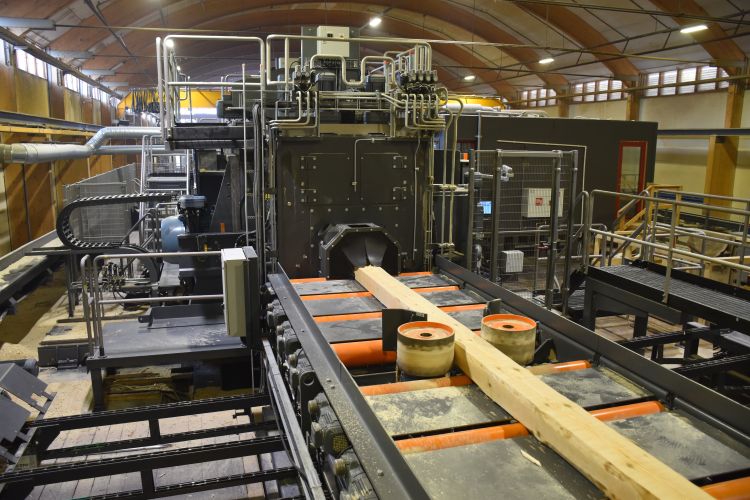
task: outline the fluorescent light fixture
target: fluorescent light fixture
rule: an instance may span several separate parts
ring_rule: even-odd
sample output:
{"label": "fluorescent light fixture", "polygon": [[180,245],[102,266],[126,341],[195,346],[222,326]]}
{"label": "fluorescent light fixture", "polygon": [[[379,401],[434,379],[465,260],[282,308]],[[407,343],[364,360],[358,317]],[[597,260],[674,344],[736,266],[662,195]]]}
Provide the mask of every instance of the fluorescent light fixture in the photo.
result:
{"label": "fluorescent light fixture", "polygon": [[697,32],[702,31],[708,29],[707,25],[703,24],[698,24],[700,25],[695,25],[687,27],[681,29],[680,32],[684,34],[688,34]]}
{"label": "fluorescent light fixture", "polygon": [[381,24],[382,20],[382,18],[378,16],[371,18],[368,23],[370,27],[374,28],[379,26]]}
{"label": "fluorescent light fixture", "polygon": [[474,81],[476,78],[476,76],[472,74],[471,74],[463,77],[463,80],[469,82]]}
{"label": "fluorescent light fixture", "polygon": [[554,58],[548,57],[546,58],[544,58],[538,61],[540,65],[541,64],[549,64],[553,62],[554,60]]}
{"label": "fluorescent light fixture", "polygon": [[76,59],[89,59],[93,57],[93,55],[91,52],[83,51],[66,51],[50,50],[49,53],[52,56],[57,58]]}
{"label": "fluorescent light fixture", "polygon": [[167,39],[165,42],[166,47],[171,48],[175,47],[174,46],[174,40],[172,39]]}
{"label": "fluorescent light fixture", "polygon": [[101,70],[103,69],[96,70],[92,70],[84,69],[80,71],[87,76],[114,76],[116,71],[112,70]]}
{"label": "fluorescent light fixture", "polygon": [[0,17],[0,26],[7,28],[21,28],[37,30],[55,30],[55,24],[53,20],[47,19],[16,18],[14,17]]}

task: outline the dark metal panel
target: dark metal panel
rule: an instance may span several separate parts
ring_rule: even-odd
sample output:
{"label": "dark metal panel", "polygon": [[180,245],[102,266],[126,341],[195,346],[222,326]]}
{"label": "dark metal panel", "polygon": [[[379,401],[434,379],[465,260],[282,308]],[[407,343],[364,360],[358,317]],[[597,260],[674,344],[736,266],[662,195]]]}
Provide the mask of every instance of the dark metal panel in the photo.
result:
{"label": "dark metal panel", "polygon": [[428,498],[427,494],[363,396],[356,383],[330,347],[283,271],[279,269],[277,273],[269,275],[269,280],[297,336],[308,359],[313,367],[326,395],[355,451],[373,487],[380,498],[397,499],[411,499]]}
{"label": "dark metal panel", "polygon": [[401,268],[405,270],[418,270],[423,264],[426,228],[430,223],[426,188],[428,184],[427,157],[430,147],[425,141],[379,138],[367,139],[345,136],[321,138],[299,138],[279,137],[277,144],[275,175],[278,239],[277,244],[278,260],[291,277],[318,276],[321,268],[319,252],[323,231],[328,225],[341,224],[373,223],[385,229],[401,246]]}

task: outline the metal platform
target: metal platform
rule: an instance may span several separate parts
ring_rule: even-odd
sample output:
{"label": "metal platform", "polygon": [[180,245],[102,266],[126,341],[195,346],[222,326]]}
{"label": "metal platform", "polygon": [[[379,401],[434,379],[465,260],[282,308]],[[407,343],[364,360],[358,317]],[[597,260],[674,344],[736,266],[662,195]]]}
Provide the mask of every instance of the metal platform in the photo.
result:
{"label": "metal platform", "polygon": [[697,421],[677,412],[663,412],[609,422],[609,425],[679,473],[690,479],[697,479],[739,471],[747,471],[750,467],[750,448],[726,440],[726,435],[722,441],[710,435],[711,429]]}
{"label": "metal platform", "polygon": [[[563,499],[602,498],[601,492],[556,453],[531,437],[493,441],[426,452],[405,455],[407,462],[433,499],[479,498],[528,499]],[[538,461],[540,465],[535,464],[532,460]]]}
{"label": "metal platform", "polygon": [[203,360],[234,360],[249,357],[249,351],[239,338],[227,336],[223,313],[220,304],[195,304],[191,305],[178,305],[152,309],[152,320],[150,324],[135,320],[106,322],[103,326],[104,352],[91,355],[86,361],[86,366],[91,372],[95,408],[103,408],[102,374],[101,370],[107,368],[120,368],[181,363]]}
{"label": "metal platform", "polygon": [[[356,314],[345,320],[336,316],[335,321],[331,321],[325,316],[317,318],[318,325],[326,340],[330,343],[372,340],[382,339],[382,318],[378,317],[372,317],[368,314],[362,314],[368,318],[358,319]],[[465,306],[444,307],[444,311],[469,328],[476,331],[480,330],[484,309],[484,304],[472,309],[460,309]]]}
{"label": "metal platform", "polygon": [[595,295],[612,296],[606,289],[606,284],[618,288],[641,299],[657,303],[650,310],[628,299],[627,293],[611,298],[659,315],[658,309],[668,308],[682,313],[682,321],[688,316],[702,317],[720,326],[734,329],[746,333],[750,333],[750,294],[742,290],[678,271],[673,270],[666,302],[664,299],[665,275],[659,272],[660,266],[651,265],[647,268],[634,265],[620,265],[622,266],[589,267],[587,272],[584,320],[590,327],[596,311],[590,311],[591,308],[597,309],[605,304],[596,304]]}
{"label": "metal platform", "polygon": [[556,373],[540,376],[544,382],[554,389],[583,407],[588,409],[613,404],[623,404],[629,401],[642,399],[650,395],[648,392],[607,368],[591,368],[587,369]]}
{"label": "metal platform", "polygon": [[[375,298],[366,292],[340,292],[344,294],[335,293],[317,294],[313,297],[309,295],[303,297],[303,303],[313,317],[339,315],[346,315],[368,313],[381,311],[384,306]],[[486,302],[482,297],[471,291],[447,289],[444,290],[421,292],[422,296],[437,306],[442,307],[482,304]],[[342,284],[335,284],[339,288]],[[320,286],[314,288],[320,290]]]}
{"label": "metal platform", "polygon": [[447,387],[373,396],[366,398],[388,433],[393,437],[456,429],[483,424],[506,422],[512,417],[492,401],[475,385],[456,387]]}

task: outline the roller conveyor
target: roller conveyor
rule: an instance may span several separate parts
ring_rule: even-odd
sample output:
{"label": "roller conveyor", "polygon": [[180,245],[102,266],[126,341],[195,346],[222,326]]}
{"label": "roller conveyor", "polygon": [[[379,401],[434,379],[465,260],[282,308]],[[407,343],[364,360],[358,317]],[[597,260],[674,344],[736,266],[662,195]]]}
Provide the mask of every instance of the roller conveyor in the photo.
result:
{"label": "roller conveyor", "polygon": [[[455,498],[471,491],[471,498],[486,495],[490,497],[527,498],[531,495],[543,498],[601,498],[603,493],[561,457],[533,437],[503,409],[492,401],[465,375],[455,374],[450,377],[420,381],[396,382],[359,387],[387,434],[393,438],[417,477],[432,498]],[[592,366],[586,361],[537,365],[530,368],[549,385],[582,406],[683,475],[722,497],[722,488],[729,492],[750,491],[750,448],[717,429],[677,409],[668,409],[653,392],[607,367]],[[351,369],[367,366],[376,371],[395,361],[394,353],[382,353],[381,305],[353,280],[339,280],[329,283],[317,281],[292,280],[294,288],[302,297],[302,303],[346,367]],[[486,300],[475,292],[458,288],[457,281],[448,276],[398,277],[407,285],[478,333]],[[362,299],[367,299],[368,310],[362,311]]]}

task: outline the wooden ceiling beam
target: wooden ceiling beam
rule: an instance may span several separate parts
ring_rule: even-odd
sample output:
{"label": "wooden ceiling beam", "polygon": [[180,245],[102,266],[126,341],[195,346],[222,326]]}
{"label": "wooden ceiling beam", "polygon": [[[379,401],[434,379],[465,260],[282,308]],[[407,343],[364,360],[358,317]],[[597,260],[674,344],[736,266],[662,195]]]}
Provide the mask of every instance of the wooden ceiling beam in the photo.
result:
{"label": "wooden ceiling beam", "polygon": [[[409,0],[349,0],[353,3],[358,3],[385,8],[396,8],[413,12],[416,17],[427,15],[445,23],[449,23],[476,34],[490,42],[523,45],[522,41],[498,27],[481,14],[446,0],[436,0],[428,4]],[[174,27],[195,27],[196,14],[206,15],[210,13],[209,21],[248,10],[265,8],[276,9],[283,5],[289,6],[310,3],[321,3],[310,0],[256,0],[239,4],[220,0],[209,0],[202,2],[200,11],[191,6],[169,12],[169,24]],[[152,0],[117,0],[102,8],[102,13],[116,26],[128,25],[136,22],[153,11]],[[527,47],[503,47],[499,49],[534,71],[546,86],[553,88],[561,88],[568,85],[568,80],[562,75],[544,74],[542,66],[538,64],[539,55],[534,49]],[[107,38],[108,33],[97,30],[73,28],[68,32],[52,42],[51,46],[68,50],[89,50]],[[87,25],[98,25],[98,20],[89,18],[83,21]],[[127,3],[127,18],[122,18],[123,2]],[[176,0],[163,0],[163,7],[172,3]],[[122,50],[115,48],[115,55],[124,55]],[[496,65],[500,65],[500,61],[493,61]],[[126,34],[125,39],[131,45]]]}
{"label": "wooden ceiling beam", "polygon": [[[688,36],[699,42],[706,52],[717,61],[717,65],[721,67],[731,75],[739,74],[746,61],[747,56],[734,40],[726,39],[727,33],[718,23],[705,23],[709,29],[682,36]],[[693,0],[650,0],[655,6],[667,13],[682,13],[710,17],[706,10]],[[691,26],[699,23],[693,19],[673,15],[672,19],[681,26]]]}
{"label": "wooden ceiling beam", "polygon": [[[341,11],[331,10],[276,9],[264,11],[245,13],[233,16],[231,20],[225,19],[207,22],[195,27],[206,29],[214,22],[219,23],[228,30],[246,27],[252,23],[268,29],[279,26],[322,23],[327,22],[334,24],[359,26],[367,22],[371,14],[364,12]],[[404,21],[386,17],[381,25],[381,33],[390,33],[399,37],[436,39],[440,36],[436,33],[413,25]],[[490,85],[500,95],[511,99],[515,93],[515,88],[510,84],[500,79],[498,71],[491,69],[477,69],[473,71],[477,78],[474,83]],[[473,56],[468,48],[455,45],[434,44],[432,50],[460,63]],[[209,42],[180,41],[181,46],[188,48],[184,53],[197,56],[208,56],[216,53]],[[132,35],[138,35],[141,45],[133,44],[131,39],[127,39],[128,44],[141,53],[153,53],[153,43],[156,33],[139,32]],[[113,53],[108,63],[126,61],[115,71],[135,73],[142,68],[142,64],[133,60],[125,60]],[[85,65],[85,69],[108,69],[113,66],[103,67],[94,59]],[[155,59],[146,64],[155,75]],[[112,47],[112,52],[116,51],[117,47]],[[113,76],[114,81],[119,77]]]}
{"label": "wooden ceiling beam", "polygon": [[603,53],[616,54],[621,54],[620,50],[609,42],[601,33],[579,16],[567,8],[554,5],[528,4],[516,3],[518,7],[544,22],[559,29],[586,48],[596,47],[598,53],[594,56],[611,71],[614,77],[622,80],[625,86],[632,86],[637,84],[637,79],[640,73],[637,67],[627,59],[612,59]]}

